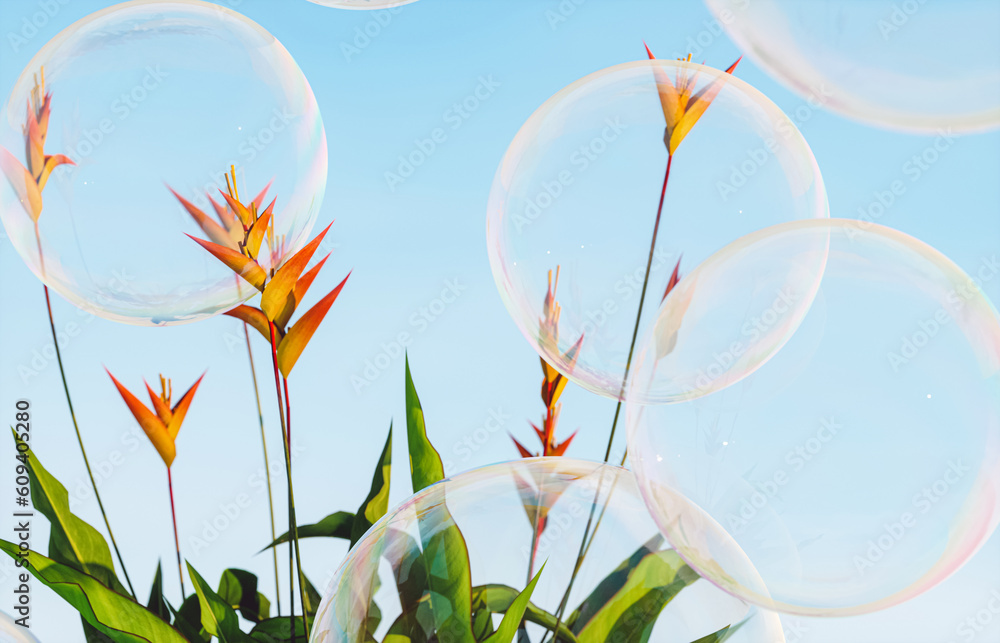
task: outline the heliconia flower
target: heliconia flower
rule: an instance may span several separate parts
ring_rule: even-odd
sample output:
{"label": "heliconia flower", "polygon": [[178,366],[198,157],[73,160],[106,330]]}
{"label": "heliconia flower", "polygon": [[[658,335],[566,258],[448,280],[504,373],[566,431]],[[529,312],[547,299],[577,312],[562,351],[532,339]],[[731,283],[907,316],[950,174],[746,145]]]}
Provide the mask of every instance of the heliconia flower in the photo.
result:
{"label": "heliconia flower", "polygon": [[172,388],[170,381],[160,376],[161,393],[157,394],[146,382],[146,388],[152,404],[152,409],[148,408],[106,369],[106,371],[131,412],[168,468],[172,465],[176,455],[176,438],[195,394],[203,378],[204,374],[195,382],[175,405],[171,407]]}
{"label": "heliconia flower", "polygon": [[[575,432],[568,438],[559,444],[555,439],[555,430],[561,408],[559,399],[568,381],[565,376],[549,364],[544,358],[540,358],[543,377],[541,388],[541,398],[546,407],[541,429],[535,423],[530,423],[542,444],[541,454],[534,454],[512,435],[510,435],[522,457],[551,456],[559,456],[563,455],[575,436]],[[559,268],[557,267],[554,281],[552,271],[548,275],[548,287],[543,306],[543,317],[540,321],[540,330],[541,342],[549,344],[554,350],[558,344],[558,325],[561,309],[556,299],[556,291],[558,286]],[[572,370],[578,358],[583,339],[582,335],[562,356],[564,364]]]}
{"label": "heliconia flower", "polygon": [[[223,193],[227,208],[215,205],[223,225],[202,227],[210,237],[219,236],[218,241],[208,241],[189,236],[261,292],[261,308],[243,304],[225,313],[255,328],[274,346],[279,370],[286,379],[301,354],[345,285],[350,273],[330,292],[299,318],[291,328],[286,327],[328,258],[329,254],[307,270],[308,265],[331,227],[332,223],[301,249],[290,257],[285,258],[285,239],[274,232],[272,215],[275,201],[260,213],[259,204],[263,202],[267,188],[247,205],[241,204],[235,184],[235,168],[231,168],[232,182],[227,178],[228,193]],[[243,231],[241,239],[234,246],[221,237],[226,218],[222,211],[229,212]],[[271,253],[271,269],[266,269],[257,261],[265,238]],[[211,221],[202,211],[192,212],[185,200],[177,197],[197,221]]]}
{"label": "heliconia flower", "polygon": [[26,163],[22,164],[5,148],[0,147],[0,168],[15,192],[22,206],[36,225],[42,211],[42,192],[52,171],[60,165],[66,164],[73,165],[73,161],[64,155],[45,155],[44,148],[51,109],[51,93],[45,93],[44,67],[42,68],[40,84],[36,76],[36,82],[28,100],[26,121],[22,129],[25,139],[25,155]]}
{"label": "heliconia flower", "polygon": [[[724,82],[724,77],[720,76],[696,93],[692,93],[699,73],[689,74],[687,69],[683,67],[678,68],[676,86],[671,80],[667,72],[658,66],[654,66],[653,73],[666,123],[664,141],[671,156],[720,91]],[[728,74],[732,74],[742,57],[724,71]],[[650,60],[655,60],[655,57],[646,45],[646,51]],[[690,62],[691,58],[689,54],[683,61]]]}

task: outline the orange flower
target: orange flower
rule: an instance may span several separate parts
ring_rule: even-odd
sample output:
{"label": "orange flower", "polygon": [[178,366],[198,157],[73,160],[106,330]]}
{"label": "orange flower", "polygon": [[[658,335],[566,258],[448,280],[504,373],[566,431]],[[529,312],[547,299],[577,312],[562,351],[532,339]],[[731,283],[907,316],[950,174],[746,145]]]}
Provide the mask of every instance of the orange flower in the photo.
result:
{"label": "orange flower", "polygon": [[[515,438],[511,437],[522,457],[551,456],[559,456],[563,455],[575,436],[576,432],[559,444],[555,439],[555,430],[561,408],[559,399],[568,381],[563,375],[549,364],[544,358],[540,358],[543,375],[541,390],[541,396],[546,408],[541,429],[535,423],[530,423],[542,444],[542,451],[539,455],[531,452]],[[561,308],[556,300],[555,295],[558,284],[559,268],[557,267],[554,282],[551,270],[548,275],[548,288],[543,307],[543,317],[540,321],[540,342],[556,351],[558,344],[558,325]],[[575,365],[583,339],[582,335],[562,357],[570,369]]]}
{"label": "orange flower", "polygon": [[[665,69],[655,65],[653,70],[660,100],[666,123],[664,141],[671,156],[704,112],[722,88],[724,77],[720,75],[698,92],[694,93],[698,72],[691,74],[686,66],[678,66],[676,86],[671,80]],[[724,71],[728,74],[732,74],[741,58]],[[646,45],[646,51],[650,60],[655,60],[654,56]],[[691,57],[690,53],[686,59],[680,59],[684,62],[690,62]]]}
{"label": "orange flower", "polygon": [[152,410],[144,405],[106,369],[112,380],[129,409],[157,451],[167,467],[171,466],[176,454],[175,441],[186,414],[204,374],[199,378],[173,407],[170,406],[172,393],[171,381],[160,376],[161,392],[158,396],[146,382],[146,388],[152,403]]}
{"label": "orange flower", "polygon": [[[216,223],[175,193],[213,242],[189,236],[261,292],[261,308],[243,304],[225,313],[254,327],[270,342],[272,338],[272,324],[279,371],[287,378],[299,357],[345,285],[350,273],[331,291],[308,311],[290,328],[286,328],[292,316],[329,256],[324,257],[310,269],[305,270],[331,226],[326,228],[309,243],[292,256],[285,259],[285,239],[275,235],[272,220],[274,201],[262,212],[257,211],[267,189],[247,205],[240,203],[235,183],[235,168],[231,167],[232,182],[227,178],[228,192],[222,192],[228,209],[215,206],[224,225],[227,219],[223,212],[231,214],[242,232],[238,241],[231,242],[230,231]],[[266,237],[271,255],[270,268],[266,268],[258,262],[261,245]]]}
{"label": "orange flower", "polygon": [[7,149],[0,147],[0,168],[16,193],[22,206],[36,225],[42,211],[42,192],[52,171],[61,164],[74,165],[73,161],[64,155],[45,155],[44,149],[51,107],[51,93],[45,93],[44,68],[41,68],[41,83],[37,79],[28,101],[26,122],[22,129],[25,139],[25,150],[26,166],[21,164]]}

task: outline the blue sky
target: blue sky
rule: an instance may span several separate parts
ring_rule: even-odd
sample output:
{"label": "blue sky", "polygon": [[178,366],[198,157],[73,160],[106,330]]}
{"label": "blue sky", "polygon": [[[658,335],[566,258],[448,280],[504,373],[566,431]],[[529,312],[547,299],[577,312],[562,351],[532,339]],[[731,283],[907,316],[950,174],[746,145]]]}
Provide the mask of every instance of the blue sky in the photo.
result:
{"label": "blue sky", "polygon": [[[323,115],[329,146],[329,178],[318,226],[337,219],[330,233],[336,247],[320,284],[330,289],[350,269],[354,275],[291,379],[299,453],[296,488],[300,522],[311,522],[337,510],[353,511],[364,497],[391,419],[403,427],[403,359],[397,337],[406,332],[410,361],[432,437],[452,473],[517,456],[506,431],[530,442],[528,422],[541,414],[538,360],[507,314],[492,279],[485,244],[486,203],[496,168],[514,134],[533,111],[560,88],[598,69],[643,57],[642,40],[663,58],[685,54],[690,40],[706,32],[695,58],[726,66],[740,54],[725,35],[713,35],[711,13],[698,1],[423,0],[391,14],[367,42],[357,36],[377,19],[369,12],[333,10],[301,0],[230,0],[227,4],[264,26],[286,46],[309,80]],[[76,320],[79,329],[62,350],[92,465],[104,473],[101,491],[136,587],[144,594],[160,556],[169,570],[173,547],[163,466],[101,371],[105,364],[130,387],[163,371],[182,389],[208,367],[209,371],[179,438],[174,470],[182,545],[204,577],[215,580],[225,567],[242,566],[259,573],[270,588],[269,557],[253,555],[267,540],[266,499],[260,492],[260,447],[241,326],[227,317],[167,329],[126,326],[91,317],[55,297],[57,328]],[[897,180],[906,187],[879,220],[936,246],[972,274],[1000,255],[1000,133],[955,138],[928,169],[914,172],[912,158],[935,143],[935,137],[880,131],[823,111],[796,120],[822,170],[834,216],[856,217]],[[0,338],[0,413],[12,413],[15,398],[33,402],[35,451],[74,495],[85,496],[89,484],[74,442],[55,364],[43,354],[51,343],[40,285],[5,238],[0,243]],[[995,536],[973,561],[947,583],[907,605],[862,619],[836,622],[787,619],[789,642],[995,640],[1000,634],[1000,613],[989,612],[991,592],[1000,590],[1000,537]],[[1,0],[0,85],[5,96],[33,54],[61,29],[93,11],[115,4],[107,0]],[[615,404],[570,385],[564,397],[560,434],[581,430],[569,454],[594,460],[602,456]],[[82,641],[74,611],[36,584],[34,631],[45,641]],[[406,182],[390,186],[385,177],[416,144],[442,126],[448,136]],[[738,73],[791,115],[806,103],[745,60]],[[345,553],[343,544],[306,542],[302,552],[315,583],[324,582]],[[227,528],[197,552],[191,543],[213,519],[227,511],[243,493],[250,499]],[[396,438],[393,503],[408,496],[404,441]],[[494,89],[476,110],[458,117],[454,107],[487,79]],[[986,608],[990,623],[971,640],[957,634],[960,623]],[[74,510],[94,525],[101,523],[95,501],[80,497]],[[994,302],[1000,301],[1000,280],[994,275],[982,288]],[[47,527],[38,519],[33,543],[44,550]],[[5,597],[11,597],[10,566],[0,565]],[[165,573],[166,593],[177,596],[176,574]],[[269,389],[264,390],[265,414],[275,417]],[[266,364],[263,342],[256,342],[258,365]],[[280,442],[271,440],[272,458],[280,453]]]}

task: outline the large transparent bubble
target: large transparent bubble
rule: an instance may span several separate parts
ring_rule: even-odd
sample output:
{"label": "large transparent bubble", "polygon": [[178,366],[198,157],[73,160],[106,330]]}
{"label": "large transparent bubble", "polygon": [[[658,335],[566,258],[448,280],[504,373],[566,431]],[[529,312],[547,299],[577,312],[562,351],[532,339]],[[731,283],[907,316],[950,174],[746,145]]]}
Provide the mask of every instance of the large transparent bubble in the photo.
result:
{"label": "large transparent bubble", "polygon": [[[842,615],[866,613],[901,603],[935,586],[965,563],[995,531],[1000,511],[1000,318],[977,285],[995,273],[987,269],[971,278],[938,251],[896,230],[855,221],[833,219],[787,223],[758,232],[720,251],[688,276],[689,288],[670,294],[642,345],[629,387],[643,389],[671,364],[657,347],[670,335],[681,348],[689,339],[731,346],[704,365],[706,377],[686,400],[660,405],[627,404],[629,452],[647,504],[670,541],[694,568],[745,600],[786,612],[808,615]],[[744,551],[771,595],[760,594],[752,585],[758,581],[720,563],[717,551],[731,551],[731,539]],[[743,360],[756,341],[768,343],[769,359]],[[808,313],[797,317],[786,301],[809,299]],[[720,525],[730,536],[716,540],[718,532],[702,528],[707,523]],[[712,382],[710,395],[697,392],[713,375],[725,385]],[[822,264],[822,277],[812,289],[807,284]],[[689,302],[678,306],[685,291]]]}
{"label": "large transparent bubble", "polygon": [[[0,117],[0,144],[5,178],[0,176],[0,216],[13,245],[38,277],[76,305],[118,322],[159,325],[192,321],[229,309],[256,292],[183,233],[207,237],[167,186],[214,218],[217,214],[208,196],[223,204],[224,173],[235,164],[241,199],[245,204],[271,183],[263,206],[276,197],[274,239],[284,238],[286,249],[300,245],[312,227],[324,195],[327,170],[326,139],[318,108],[308,83],[286,49],[260,26],[227,8],[192,0],[120,3],[74,23],[42,48],[20,76]],[[43,154],[64,155],[76,163],[56,166],[41,191],[40,203],[25,197],[25,172],[36,163],[26,158],[25,125],[30,111],[39,114],[46,93],[51,93]]]}
{"label": "large transparent bubble", "polygon": [[[617,400],[621,392],[668,159],[660,89],[692,83],[691,93],[718,92],[673,155],[651,267],[642,331],[653,317],[678,262],[683,274],[720,248],[746,234],[783,221],[828,217],[825,189],[813,155],[795,126],[769,99],[737,77],[691,62],[655,60],[629,63],[605,69],[572,84],[548,100],[524,123],[499,166],[490,196],[487,226],[491,267],[505,305],[522,332],[543,358],[582,387]],[[557,307],[546,307],[550,272]]]}
{"label": "large transparent bubble", "polygon": [[717,20],[741,49],[775,78],[810,101],[851,118],[886,128],[930,133],[947,127],[956,132],[976,131],[1000,126],[1000,41],[995,37],[1000,25],[1000,2],[978,0],[952,0],[945,2],[913,0],[705,0]]}
{"label": "large transparent bubble", "polygon": [[[691,643],[730,627],[730,643],[780,643],[784,640],[777,614],[757,610],[697,576],[663,538],[645,508],[631,473],[621,468],[565,458],[540,458],[489,466],[464,473],[423,490],[375,524],[355,546],[334,577],[321,604],[310,640],[315,643],[391,641],[391,634],[406,634],[410,642],[466,640],[470,620],[475,640],[481,641],[498,625],[509,603],[545,564],[532,595],[526,629],[529,642],[538,643],[555,625],[555,616],[581,641],[649,641],[653,643]],[[586,533],[593,536],[575,580],[572,574]],[[743,559],[736,549],[726,552],[734,561]],[[558,610],[573,578],[564,610]],[[638,636],[643,630],[651,634],[647,640]],[[739,567],[750,577],[753,570]]]}
{"label": "large transparent bubble", "polygon": [[29,629],[15,623],[14,618],[4,612],[0,612],[0,643],[38,643],[38,639],[33,635]]}

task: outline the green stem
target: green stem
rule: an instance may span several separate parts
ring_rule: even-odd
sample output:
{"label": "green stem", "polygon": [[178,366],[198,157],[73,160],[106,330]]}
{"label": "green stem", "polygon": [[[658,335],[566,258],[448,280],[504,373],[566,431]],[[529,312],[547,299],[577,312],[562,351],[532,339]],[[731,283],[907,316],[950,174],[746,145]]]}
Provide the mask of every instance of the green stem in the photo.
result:
{"label": "green stem", "polygon": [[[260,428],[269,504],[270,526],[272,536],[271,541],[273,542],[277,539],[274,515],[274,505],[270,472],[270,462],[268,456],[264,422],[253,354],[248,329],[248,325],[244,322],[245,337],[257,408]],[[272,547],[273,565],[274,565],[277,615],[281,616],[281,603],[277,549]]]}
{"label": "green stem", "polygon": [[[646,268],[634,327],[613,421],[603,462],[609,461],[626,386],[642,316],[643,306],[648,286],[663,209],[673,156],[669,153],[652,235]],[[556,614],[556,624],[552,632],[554,637],[560,626],[573,585],[603,517],[611,496],[610,492],[595,524],[594,520],[603,482],[603,477],[598,485],[583,536],[573,572]],[[627,450],[621,460],[623,466],[627,455]],[[591,534],[592,525],[595,533]]]}
{"label": "green stem", "polygon": [[[43,282],[43,286],[48,317],[59,370],[67,404],[79,446],[94,493],[96,499],[118,561],[131,593],[136,598],[135,592],[116,541],[95,480],[84,445],[76,417],[64,368],[54,319],[48,287]],[[35,233],[38,246],[40,269],[44,279],[45,273],[45,266],[37,220],[35,226]]]}

